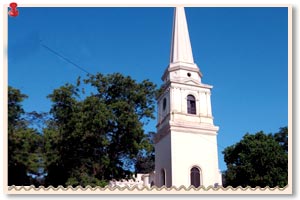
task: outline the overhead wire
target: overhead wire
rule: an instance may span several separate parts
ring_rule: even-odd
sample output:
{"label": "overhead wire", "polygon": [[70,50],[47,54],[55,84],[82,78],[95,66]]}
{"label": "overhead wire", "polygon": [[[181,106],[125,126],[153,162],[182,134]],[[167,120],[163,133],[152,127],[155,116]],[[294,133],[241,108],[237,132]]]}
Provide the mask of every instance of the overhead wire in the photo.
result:
{"label": "overhead wire", "polygon": [[91,73],[77,64],[75,63],[71,60],[62,55],[58,52],[54,50],[48,46],[44,44],[41,42],[40,41],[40,45],[55,55],[61,58],[67,62],[71,64],[80,70],[88,74],[92,74]]}

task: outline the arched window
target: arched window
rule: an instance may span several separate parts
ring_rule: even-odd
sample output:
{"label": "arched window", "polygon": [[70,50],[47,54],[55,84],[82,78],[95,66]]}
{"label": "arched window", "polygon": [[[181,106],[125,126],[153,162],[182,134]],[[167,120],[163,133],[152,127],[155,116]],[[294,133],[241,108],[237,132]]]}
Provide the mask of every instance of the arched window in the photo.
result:
{"label": "arched window", "polygon": [[200,186],[200,171],[197,167],[193,167],[190,172],[190,176],[191,184],[192,185],[197,188],[198,187]]}
{"label": "arched window", "polygon": [[149,186],[153,187],[154,185],[154,181],[151,181],[151,185]]}
{"label": "arched window", "polygon": [[163,112],[166,108],[167,102],[165,101],[167,101],[165,97],[163,100]]}
{"label": "arched window", "polygon": [[190,114],[196,114],[196,104],[195,97],[192,95],[188,95],[187,98],[187,112]]}
{"label": "arched window", "polygon": [[166,179],[165,175],[165,171],[163,168],[161,171],[161,186],[167,185],[166,184],[166,180],[164,179]]}

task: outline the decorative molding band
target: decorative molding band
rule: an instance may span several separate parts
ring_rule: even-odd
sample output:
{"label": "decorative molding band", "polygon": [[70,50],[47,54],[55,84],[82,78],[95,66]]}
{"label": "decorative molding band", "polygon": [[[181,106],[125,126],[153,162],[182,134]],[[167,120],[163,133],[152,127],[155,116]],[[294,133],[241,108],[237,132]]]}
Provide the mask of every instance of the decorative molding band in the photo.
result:
{"label": "decorative molding band", "polygon": [[181,86],[189,86],[186,88],[190,90],[191,88],[189,87],[193,87],[197,88],[198,91],[200,89],[198,88],[205,89],[209,89],[209,90],[213,88],[213,86],[206,84],[200,83],[196,85],[197,84],[191,84],[183,82],[179,82],[179,81],[172,80],[171,82],[170,80],[171,84],[178,84],[178,87],[185,88]]}
{"label": "decorative molding band", "polygon": [[170,133],[170,128],[169,124],[166,124],[165,126],[158,130],[158,131],[154,138],[154,142],[155,144],[157,143],[167,135]]}
{"label": "decorative molding band", "polygon": [[166,69],[165,70],[161,78],[163,80],[164,80],[168,73],[173,71],[180,70],[180,69],[194,72],[198,73],[201,78],[202,76],[202,74],[197,65],[192,63],[178,62],[174,63],[170,63]]}
{"label": "decorative molding band", "polygon": [[170,119],[170,113],[167,113],[163,119],[161,121],[157,123],[156,128],[157,128],[162,124],[168,119]]}
{"label": "decorative molding band", "polygon": [[210,125],[208,124],[207,126],[202,124],[198,125],[183,123],[174,122],[170,122],[170,130],[173,131],[178,131],[190,133],[204,134],[213,135],[217,135],[218,130],[219,132],[219,128],[218,126]]}

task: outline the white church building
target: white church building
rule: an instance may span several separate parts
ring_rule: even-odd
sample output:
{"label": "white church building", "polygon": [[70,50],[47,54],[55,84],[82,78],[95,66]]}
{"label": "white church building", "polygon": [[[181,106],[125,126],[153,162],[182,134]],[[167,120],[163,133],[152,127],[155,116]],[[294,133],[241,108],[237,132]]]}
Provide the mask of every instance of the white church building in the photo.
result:
{"label": "white church building", "polygon": [[173,186],[178,187],[183,186],[188,187],[192,185],[195,187],[203,186],[205,187],[222,185],[222,179],[218,164],[217,135],[219,128],[214,125],[211,104],[211,92],[212,86],[201,82],[202,74],[198,66],[194,61],[192,51],[184,7],[176,7],[174,11],[173,27],[171,45],[170,62],[162,76],[163,84],[163,93],[157,98],[158,110],[157,133],[155,139],[155,172],[148,174],[138,175],[136,181],[110,182],[111,186],[119,185],[140,186],[150,186],[154,185],[158,187],[164,186],[169,187]]}

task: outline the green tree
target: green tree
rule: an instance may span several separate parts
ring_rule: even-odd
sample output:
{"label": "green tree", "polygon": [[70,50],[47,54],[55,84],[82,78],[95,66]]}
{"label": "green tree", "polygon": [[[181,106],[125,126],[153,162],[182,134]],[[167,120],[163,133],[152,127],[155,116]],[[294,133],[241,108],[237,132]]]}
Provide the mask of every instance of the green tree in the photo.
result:
{"label": "green tree", "polygon": [[282,127],[279,132],[275,133],[274,137],[276,141],[280,144],[286,153],[288,153],[288,128],[286,127]]}
{"label": "green tree", "polygon": [[[55,90],[48,96],[53,103],[51,110],[54,119],[51,124],[44,132],[48,175],[47,178],[47,184],[56,185],[80,185],[84,186],[89,185],[106,185],[108,180],[130,177],[134,168],[135,161],[136,157],[145,146],[143,125],[153,118],[156,88],[154,84],[147,80],[138,83],[128,76],[124,76],[118,73],[105,76],[99,73],[95,75],[89,75],[84,81],[85,87],[82,89],[93,91],[89,94],[82,93],[80,89],[80,78],[77,85],[67,84]],[[57,171],[62,175],[58,177]]]}
{"label": "green tree", "polygon": [[22,107],[22,102],[27,96],[17,89],[10,86],[8,88],[8,185],[31,185],[30,177],[26,174],[31,173],[36,173],[39,167],[39,163],[42,137],[38,134],[36,130],[28,127],[28,123],[23,117],[25,113],[24,109]]}
{"label": "green tree", "polygon": [[225,161],[227,165],[227,170],[224,175],[225,175],[225,182],[224,186],[231,186],[235,187],[240,186],[244,187],[249,186],[254,187],[258,186],[263,187],[267,186],[272,187],[278,186],[282,187],[286,186],[287,182],[288,172],[288,159],[287,154],[284,149],[278,141],[276,141],[275,136],[271,134],[265,134],[261,131],[253,135],[246,133],[242,140],[234,145],[227,147],[223,152]]}
{"label": "green tree", "polygon": [[143,148],[138,154],[136,158],[135,167],[135,172],[138,173],[149,173],[154,171],[155,169],[155,161],[154,142],[154,137],[156,133],[152,132],[151,132],[146,135],[148,136],[143,139]]}
{"label": "green tree", "polygon": [[25,112],[22,106],[22,102],[27,98],[27,95],[20,93],[22,92],[18,89],[8,86],[8,130],[11,131],[15,130],[16,128],[23,127],[24,129],[24,122],[21,117]]}
{"label": "green tree", "polygon": [[64,185],[72,172],[71,171],[74,167],[75,162],[79,160],[78,150],[76,149],[80,144],[80,138],[75,138],[79,141],[74,140],[75,133],[76,118],[75,116],[78,111],[78,106],[79,104],[76,98],[79,96],[78,92],[75,86],[67,84],[55,90],[52,94],[48,96],[53,103],[50,113],[53,115],[53,119],[43,131],[44,132],[45,148],[45,161],[46,169],[45,169],[48,173],[45,183],[47,185],[54,185],[52,186]]}

